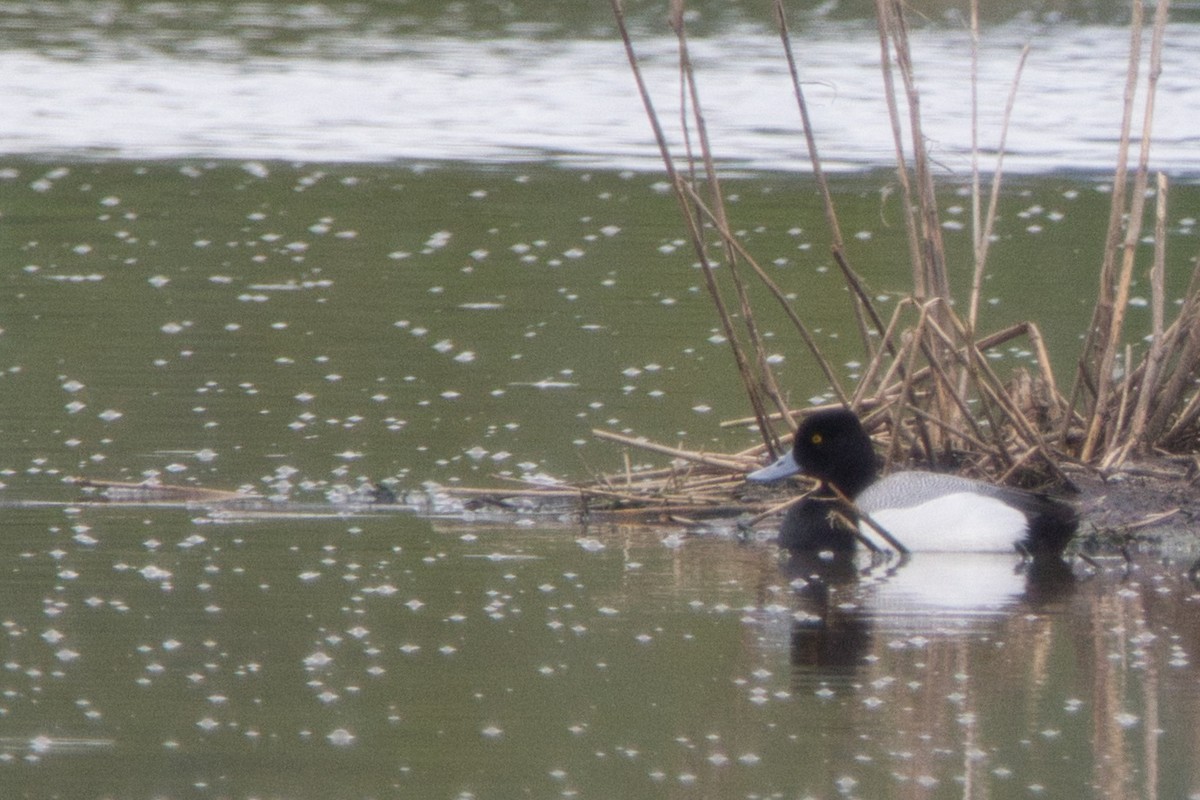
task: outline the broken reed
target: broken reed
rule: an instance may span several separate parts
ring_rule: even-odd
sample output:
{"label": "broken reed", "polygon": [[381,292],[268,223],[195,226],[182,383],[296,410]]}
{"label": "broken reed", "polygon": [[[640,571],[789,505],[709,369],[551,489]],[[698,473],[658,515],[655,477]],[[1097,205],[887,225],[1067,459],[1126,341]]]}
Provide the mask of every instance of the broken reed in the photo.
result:
{"label": "broken reed", "polygon": [[[1142,21],[1139,3],[1132,3],[1131,49],[1108,239],[1105,244],[1095,311],[1069,399],[1060,392],[1036,324],[1028,322],[995,336],[979,336],[975,328],[982,279],[996,217],[1007,128],[1029,46],[1022,51],[1005,108],[1000,143],[986,203],[980,174],[974,67],[979,34],[977,0],[972,0],[972,220],[975,264],[966,320],[958,316],[952,303],[932,165],[926,150],[904,7],[900,0],[875,0],[881,64],[912,270],[912,295],[885,322],[850,260],[822,164],[781,0],[774,0],[775,16],[814,176],[824,204],[832,255],[848,287],[867,366],[854,390],[846,389],[784,294],[731,232],[706,128],[697,77],[689,57],[682,2],[671,2],[669,19],[678,43],[684,158],[674,157],[641,73],[619,0],[611,0],[619,31],[684,222],[763,439],[763,448],[775,455],[788,441],[774,432],[779,422],[794,431],[796,415],[787,406],[767,359],[749,299],[747,279],[756,279],[780,306],[825,377],[839,403],[864,412],[868,427],[884,430],[890,458],[942,463],[951,456],[967,469],[1006,481],[1029,467],[1061,478],[1060,462],[1075,461],[1101,468],[1116,467],[1129,457],[1193,444],[1200,412],[1195,376],[1200,365],[1200,266],[1174,321],[1166,325],[1163,291],[1167,181],[1158,175],[1154,258],[1150,269],[1153,325],[1149,347],[1136,364],[1126,341],[1125,314],[1141,230],[1154,105],[1168,2],[1160,0],[1155,16],[1141,125],[1140,155],[1129,190],[1127,161],[1141,61]],[[992,371],[984,351],[1016,336],[1025,336],[1037,357],[1037,374],[1003,378]],[[716,237],[725,260],[719,274],[710,259],[709,235]]]}

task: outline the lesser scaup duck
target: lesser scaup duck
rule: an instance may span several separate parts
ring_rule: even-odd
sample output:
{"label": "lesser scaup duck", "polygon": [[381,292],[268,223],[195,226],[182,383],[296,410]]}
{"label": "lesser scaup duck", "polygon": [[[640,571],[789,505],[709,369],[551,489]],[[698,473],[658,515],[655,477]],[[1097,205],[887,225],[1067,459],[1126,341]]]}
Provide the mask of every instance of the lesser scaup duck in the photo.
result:
{"label": "lesser scaup duck", "polygon": [[877,541],[879,537],[829,490],[831,486],[853,501],[855,506],[912,552],[1019,552],[1033,556],[1059,556],[1076,530],[1079,518],[1073,507],[1048,496],[953,475],[921,471],[903,471],[879,478],[872,443],[857,416],[847,409],[834,409],[811,414],[796,431],[793,449],[771,465],[747,474],[747,481],[773,482],[801,472],[821,481],[823,488],[791,508],[781,527],[780,545],[791,551],[849,551],[856,547],[855,522],[865,536]]}

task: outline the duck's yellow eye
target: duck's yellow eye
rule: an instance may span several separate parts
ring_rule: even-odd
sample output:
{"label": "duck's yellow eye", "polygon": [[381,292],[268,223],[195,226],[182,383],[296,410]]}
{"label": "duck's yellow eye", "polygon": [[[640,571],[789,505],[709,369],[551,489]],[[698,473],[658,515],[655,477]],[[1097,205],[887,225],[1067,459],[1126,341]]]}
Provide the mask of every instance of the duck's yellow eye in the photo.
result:
{"label": "duck's yellow eye", "polygon": [[813,433],[810,438],[810,442],[815,445],[819,445],[822,443],[823,439],[822,435],[818,433]]}

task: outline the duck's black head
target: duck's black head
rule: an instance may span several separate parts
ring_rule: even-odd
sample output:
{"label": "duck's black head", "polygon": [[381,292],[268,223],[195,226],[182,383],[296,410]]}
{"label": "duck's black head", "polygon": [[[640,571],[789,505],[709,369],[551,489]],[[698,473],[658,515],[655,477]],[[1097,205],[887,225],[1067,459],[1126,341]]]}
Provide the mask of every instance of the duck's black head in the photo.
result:
{"label": "duck's black head", "polygon": [[746,475],[749,481],[772,482],[793,474],[802,473],[834,486],[851,499],[876,480],[877,474],[875,455],[870,439],[858,418],[853,412],[845,409],[834,409],[816,413],[806,418],[796,432],[792,451],[771,465]]}
{"label": "duck's black head", "polygon": [[815,414],[805,420],[796,432],[792,455],[804,473],[835,486],[845,494],[852,498],[877,479],[875,454],[870,439],[856,415],[849,410],[836,409]]}

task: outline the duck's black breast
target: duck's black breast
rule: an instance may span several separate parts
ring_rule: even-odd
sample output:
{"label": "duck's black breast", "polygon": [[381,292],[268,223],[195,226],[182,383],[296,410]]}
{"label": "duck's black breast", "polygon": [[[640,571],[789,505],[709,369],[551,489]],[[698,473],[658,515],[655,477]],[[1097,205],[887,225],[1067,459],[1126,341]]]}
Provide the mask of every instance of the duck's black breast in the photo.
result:
{"label": "duck's black breast", "polygon": [[855,530],[856,522],[842,503],[833,497],[811,496],[790,507],[780,527],[779,546],[795,552],[828,550],[837,552],[852,551],[856,548]]}

